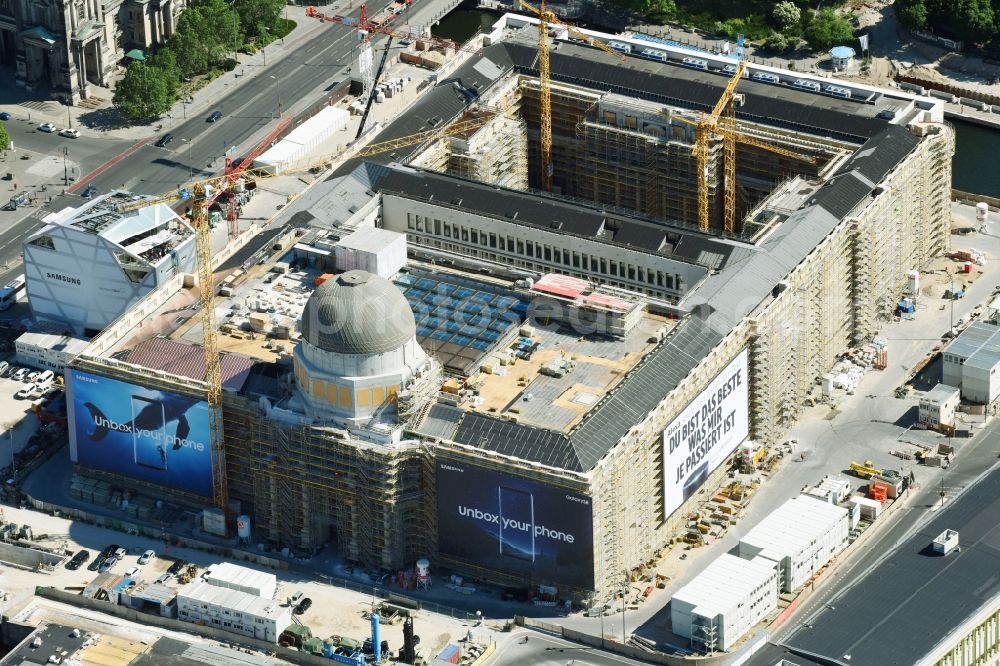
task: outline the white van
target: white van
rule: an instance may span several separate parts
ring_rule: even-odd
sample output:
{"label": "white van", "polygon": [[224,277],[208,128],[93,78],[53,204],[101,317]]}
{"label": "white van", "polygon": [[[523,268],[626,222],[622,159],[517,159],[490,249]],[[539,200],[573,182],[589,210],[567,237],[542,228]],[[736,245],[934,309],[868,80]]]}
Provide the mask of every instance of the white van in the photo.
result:
{"label": "white van", "polygon": [[55,375],[52,370],[46,370],[40,374],[35,379],[35,383],[39,386],[46,387],[54,381]]}

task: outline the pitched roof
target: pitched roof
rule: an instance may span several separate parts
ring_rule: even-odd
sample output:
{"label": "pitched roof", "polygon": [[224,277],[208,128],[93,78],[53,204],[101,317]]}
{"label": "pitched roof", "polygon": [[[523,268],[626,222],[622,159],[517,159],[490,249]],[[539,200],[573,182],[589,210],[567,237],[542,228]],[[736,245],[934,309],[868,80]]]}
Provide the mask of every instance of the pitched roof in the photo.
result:
{"label": "pitched roof", "polygon": [[[143,342],[125,353],[125,361],[142,367],[199,380],[205,380],[205,361],[203,347],[189,343],[157,337]],[[221,374],[224,388],[239,392],[248,377],[251,369],[257,362],[254,358],[231,352],[220,352]]]}

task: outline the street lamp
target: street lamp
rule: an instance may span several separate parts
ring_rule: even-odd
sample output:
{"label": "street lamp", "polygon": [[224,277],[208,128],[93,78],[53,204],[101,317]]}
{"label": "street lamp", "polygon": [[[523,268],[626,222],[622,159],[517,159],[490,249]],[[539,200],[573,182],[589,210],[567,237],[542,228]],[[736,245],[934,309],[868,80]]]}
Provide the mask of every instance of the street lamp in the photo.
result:
{"label": "street lamp", "polygon": [[63,160],[64,164],[64,187],[68,187],[68,174],[67,165],[66,161],[68,153],[68,148],[64,146],[62,149]]}
{"label": "street lamp", "polygon": [[[262,46],[261,50],[263,55],[263,65],[266,69],[267,64],[266,61],[266,43]],[[265,33],[269,32],[269,29],[265,26],[263,26],[262,29]]]}
{"label": "street lamp", "polygon": [[[280,88],[277,93],[277,110],[278,108],[277,114],[280,118],[281,112],[281,107]],[[277,80],[274,75],[269,75],[269,78],[272,79]]]}
{"label": "street lamp", "polygon": [[234,39],[234,60],[238,65],[238,35],[237,18],[238,14],[235,8],[236,0],[231,0],[230,5],[232,9],[233,13]]}

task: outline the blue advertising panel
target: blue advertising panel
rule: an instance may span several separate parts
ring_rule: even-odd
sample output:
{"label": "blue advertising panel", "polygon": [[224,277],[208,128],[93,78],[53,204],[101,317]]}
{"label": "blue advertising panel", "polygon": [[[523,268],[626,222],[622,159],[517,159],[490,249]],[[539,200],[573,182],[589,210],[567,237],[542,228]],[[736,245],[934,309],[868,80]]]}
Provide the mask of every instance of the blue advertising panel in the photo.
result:
{"label": "blue advertising panel", "polygon": [[206,496],[212,496],[212,473],[208,402],[190,397],[143,387],[77,370],[69,370],[69,392],[72,396],[71,415],[71,447],[79,464]]}
{"label": "blue advertising panel", "polygon": [[439,553],[471,564],[523,577],[532,584],[559,584],[581,589],[593,589],[593,553],[592,510],[590,498],[526,479],[507,475],[464,463],[438,461],[437,470]]}

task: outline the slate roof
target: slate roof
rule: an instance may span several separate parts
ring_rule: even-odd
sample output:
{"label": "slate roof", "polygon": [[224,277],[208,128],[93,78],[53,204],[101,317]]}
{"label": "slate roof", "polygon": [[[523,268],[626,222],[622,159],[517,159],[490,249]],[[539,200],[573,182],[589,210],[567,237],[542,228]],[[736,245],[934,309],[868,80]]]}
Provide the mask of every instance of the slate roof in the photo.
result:
{"label": "slate roof", "polygon": [[[821,657],[830,663],[852,666],[875,666],[917,663],[946,638],[955,639],[951,633],[987,604],[995,603],[1000,591],[1000,494],[1000,467],[994,470],[967,490],[899,546],[852,586],[841,593],[834,606],[828,606],[807,626],[801,626],[784,643],[791,652]],[[959,531],[961,550],[942,557],[929,553],[931,541],[946,529]]]}
{"label": "slate roof", "polygon": [[[453,441],[576,471],[591,469],[631,427],[643,419],[742,318],[768,300],[775,286],[872,193],[878,182],[911,151],[920,140],[908,131],[877,118],[874,107],[747,79],[739,84],[746,101],[737,113],[740,118],[865,144],[838,171],[806,207],[795,212],[758,247],[748,248],[692,233],[668,235],[668,228],[637,220],[627,220],[611,241],[716,268],[683,303],[698,313],[686,319],[585,416],[569,436],[484,415],[466,414],[458,419]],[[406,194],[520,223],[592,237],[609,216],[598,208],[488,186],[452,177],[403,168],[375,171],[365,166],[372,189]],[[589,46],[560,41],[551,54],[552,79],[692,109],[710,109],[727,81],[722,76],[640,58],[628,58],[626,64]],[[537,50],[529,43],[506,41],[488,47],[426,93],[411,109],[377,134],[380,142],[430,129],[455,118],[507,70],[536,75]],[[367,158],[368,163],[404,162],[418,146]],[[346,161],[329,179],[348,178],[363,161],[358,159]],[[440,419],[426,427],[442,433],[450,428],[448,419]]]}
{"label": "slate roof", "polygon": [[[731,246],[723,269],[709,275],[682,304],[694,314],[681,321],[662,343],[652,351],[585,415],[568,437],[560,433],[477,414],[461,416],[453,441],[573,471],[589,471],[631,428],[638,423],[746,316],[771,298],[774,288],[863,201],[876,186],[871,177],[881,180],[908,152],[899,150],[897,144],[909,145],[909,131],[887,126],[861,148],[862,158],[847,163],[807,206],[794,212],[759,245],[754,248]],[[394,175],[406,172],[426,176],[428,194],[433,190],[438,201],[450,201],[449,197],[461,197],[463,209],[502,211],[512,207],[527,212],[517,217],[526,223],[536,214],[533,207],[551,205],[548,201],[445,176],[395,168],[379,188],[400,187]],[[689,253],[704,252],[724,243],[692,234],[683,238],[678,247],[690,242]],[[484,202],[469,194],[482,189]],[[503,202],[490,202],[490,197],[498,192]],[[587,214],[581,206],[572,205],[581,217]],[[548,220],[562,217],[549,215]]]}
{"label": "slate roof", "polygon": [[[596,206],[567,201],[541,193],[530,193],[498,187],[443,174],[406,167],[389,168],[375,186],[381,192],[394,193],[468,211],[518,224],[590,238],[602,242],[624,245],[678,259],[687,263],[705,262],[708,267],[719,270],[738,246],[723,240],[635,218],[608,214]],[[615,225],[605,224],[612,219]]]}
{"label": "slate roof", "polygon": [[[710,110],[727,83],[725,77],[669,63],[661,63],[637,57],[628,57],[625,63],[592,47],[560,41],[553,48],[550,59],[552,79],[692,109]],[[509,71],[537,75],[537,49],[533,44],[505,41],[490,46],[471,58],[445,79],[423,94],[411,108],[380,131],[375,140],[382,142],[433,129],[455,118],[492,84]],[[738,87],[746,100],[736,116],[755,122],[817,133],[821,135],[861,143],[883,130],[888,123],[876,117],[874,106],[870,115],[859,111],[860,103],[746,79]],[[403,162],[420,147],[410,146],[364,159],[378,163]],[[344,162],[329,178],[338,178],[351,173],[363,160],[356,158]]]}

